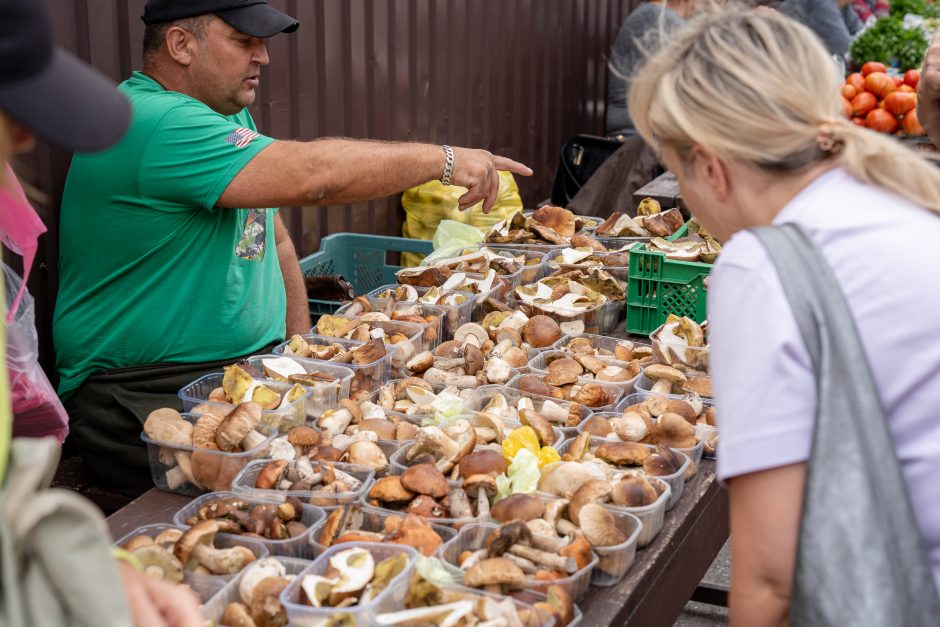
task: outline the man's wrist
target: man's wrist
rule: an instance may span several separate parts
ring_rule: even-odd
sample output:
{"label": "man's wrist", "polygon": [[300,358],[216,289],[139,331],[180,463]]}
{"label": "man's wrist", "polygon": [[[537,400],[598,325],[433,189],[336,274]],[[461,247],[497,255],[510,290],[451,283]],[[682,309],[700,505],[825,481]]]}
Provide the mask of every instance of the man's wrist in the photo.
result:
{"label": "man's wrist", "polygon": [[443,171],[440,181],[443,185],[448,186],[452,184],[455,162],[455,157],[453,149],[448,145],[443,145],[442,148],[445,157]]}

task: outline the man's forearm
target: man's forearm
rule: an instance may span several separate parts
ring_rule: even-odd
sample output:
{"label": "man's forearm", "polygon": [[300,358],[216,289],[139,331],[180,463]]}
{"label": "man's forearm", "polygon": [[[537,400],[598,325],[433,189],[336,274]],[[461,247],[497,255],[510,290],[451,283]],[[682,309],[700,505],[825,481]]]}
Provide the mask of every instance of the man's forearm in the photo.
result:
{"label": "man's forearm", "polygon": [[919,98],[917,106],[917,116],[919,121],[931,140],[936,146],[940,146],[940,101]]}
{"label": "man's forearm", "polygon": [[291,238],[287,237],[277,243],[277,252],[279,264],[284,283],[287,304],[286,311],[286,337],[288,338],[295,334],[304,334],[309,333],[311,326],[311,321],[305,285],[294,246]]}

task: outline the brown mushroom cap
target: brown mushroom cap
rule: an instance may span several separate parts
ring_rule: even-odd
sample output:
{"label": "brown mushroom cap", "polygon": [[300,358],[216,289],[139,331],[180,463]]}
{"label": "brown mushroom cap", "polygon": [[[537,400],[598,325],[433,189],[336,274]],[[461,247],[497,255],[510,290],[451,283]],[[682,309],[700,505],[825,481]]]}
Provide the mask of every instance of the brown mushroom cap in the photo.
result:
{"label": "brown mushroom cap", "polygon": [[678,448],[692,448],[696,445],[695,427],[691,424],[682,416],[672,413],[665,413],[660,416],[657,421],[660,442],[669,447]]}
{"label": "brown mushroom cap", "polygon": [[216,443],[220,450],[227,452],[235,451],[239,447],[242,440],[253,430],[257,427],[261,420],[262,414],[262,407],[257,403],[249,401],[238,404],[225,418],[216,433]]}
{"label": "brown mushroom cap", "polygon": [[322,444],[317,446],[309,455],[312,461],[334,462],[338,462],[342,459],[343,451],[332,446]]}
{"label": "brown mushroom cap", "polygon": [[484,357],[482,351],[472,344],[468,344],[465,348],[465,370],[468,375],[474,375],[482,369],[484,364]]}
{"label": "brown mushroom cap", "polygon": [[286,610],[279,600],[279,594],[290,584],[290,580],[285,577],[268,577],[257,583],[252,593],[251,606],[252,620],[260,627],[268,627],[287,624]]}
{"label": "brown mushroom cap", "polygon": [[490,474],[495,476],[506,472],[508,468],[508,464],[501,452],[491,449],[485,448],[481,448],[462,458],[458,464],[461,477],[465,479],[473,475]]}
{"label": "brown mushroom cap", "polygon": [[415,497],[415,493],[407,489],[402,483],[401,476],[393,475],[378,479],[368,493],[368,498],[390,503],[411,501]]}
{"label": "brown mushroom cap", "polygon": [[592,480],[584,483],[573,495],[568,506],[568,511],[569,517],[576,525],[580,525],[579,516],[580,510],[587,505],[593,503],[604,503],[612,492],[612,488],[609,482],[605,480]]}
{"label": "brown mushroom cap", "polygon": [[651,415],[658,418],[664,414],[669,413],[677,414],[694,425],[697,415],[692,406],[687,402],[683,400],[657,396],[651,396],[645,401],[645,405]]}
{"label": "brown mushroom cap", "polygon": [[651,454],[650,449],[643,445],[631,442],[610,442],[601,445],[594,450],[594,455],[599,458],[612,464],[620,466],[637,466],[642,465],[650,458]]}
{"label": "brown mushroom cap", "polygon": [[683,391],[689,393],[693,392],[701,396],[710,398],[713,396],[712,385],[712,380],[710,376],[702,375],[693,378],[682,384]]}
{"label": "brown mushroom cap", "polygon": [[470,587],[480,587],[492,585],[503,585],[513,589],[523,588],[525,580],[525,575],[518,565],[504,558],[489,558],[471,566],[464,575],[463,584]]}
{"label": "brown mushroom cap", "polygon": [[319,543],[325,547],[330,547],[334,542],[344,528],[350,512],[350,507],[340,507],[331,512],[325,520],[320,532]]}
{"label": "brown mushroom cap", "polygon": [[683,373],[676,369],[663,364],[651,364],[644,369],[644,374],[650,379],[655,381],[661,379],[665,379],[675,383],[685,383],[688,379]]}
{"label": "brown mushroom cap", "polygon": [[609,405],[613,402],[613,398],[607,389],[595,383],[589,383],[580,387],[571,400],[589,407],[601,407]]}
{"label": "brown mushroom cap", "polygon": [[544,513],[545,509],[545,505],[541,499],[535,496],[528,494],[519,493],[513,494],[495,503],[491,508],[491,516],[496,520],[504,523],[514,519],[519,519],[526,522],[541,517]]}
{"label": "brown mushroom cap", "polygon": [[448,491],[447,481],[443,473],[430,464],[418,464],[405,470],[400,477],[401,485],[406,489],[418,494],[423,494],[435,498],[441,498],[447,495]]}
{"label": "brown mushroom cap", "polygon": [[528,394],[532,394],[544,396],[550,396],[553,388],[543,381],[542,377],[535,375],[523,375],[519,380],[518,386],[520,391]]}
{"label": "brown mushroom cap", "polygon": [[553,446],[555,439],[555,434],[549,421],[543,416],[533,410],[520,410],[519,415],[521,424],[529,426],[535,431],[541,446]]}
{"label": "brown mushroom cap", "polygon": [[362,411],[360,405],[356,402],[350,399],[341,399],[339,402],[339,407],[348,410],[352,416],[352,423],[359,423],[362,419]]}
{"label": "brown mushroom cap", "polygon": [[198,522],[183,533],[179,540],[174,544],[173,554],[179,561],[185,569],[189,563],[193,552],[198,544],[202,544],[211,545],[219,529],[218,521],[210,520]]}
{"label": "brown mushroom cap", "polygon": [[434,357],[443,358],[454,358],[458,357],[462,348],[462,344],[454,340],[449,340],[438,345],[433,352]]}
{"label": "brown mushroom cap", "polygon": [[289,443],[300,446],[315,446],[319,444],[320,440],[319,432],[311,427],[307,426],[298,426],[289,430],[287,435]]}
{"label": "brown mushroom cap", "polygon": [[544,315],[536,315],[529,319],[523,329],[523,337],[528,344],[534,348],[542,348],[550,346],[559,340],[562,336],[561,330],[557,322],[553,319]]}
{"label": "brown mushroom cap", "polygon": [[221,424],[224,422],[225,418],[214,413],[206,413],[201,414],[192,428],[192,445],[197,448],[213,448],[218,449],[216,442],[216,435]]}
{"label": "brown mushroom cap", "polygon": [[490,474],[479,474],[469,476],[464,479],[463,486],[464,491],[469,495],[473,497],[477,496],[481,487],[485,490],[488,497],[492,497],[496,495],[498,488],[496,481],[495,476]]}
{"label": "brown mushroom cap", "polygon": [[444,507],[433,498],[427,495],[419,495],[407,505],[406,513],[413,514],[427,518],[442,518],[446,517],[447,512]]}
{"label": "brown mushroom cap", "polygon": [[386,356],[387,350],[384,341],[380,338],[374,338],[357,347],[352,351],[353,361],[356,365],[364,365],[373,363],[381,359]]}
{"label": "brown mushroom cap", "polygon": [[613,432],[609,424],[608,420],[600,416],[593,416],[582,423],[582,432],[586,432],[593,436],[604,437]]}
{"label": "brown mushroom cap", "polygon": [[655,488],[645,477],[635,474],[626,474],[613,488],[611,495],[611,499],[614,504],[625,507],[643,507],[655,503],[659,496]]}
{"label": "brown mushroom cap", "polygon": [[678,472],[687,458],[680,453],[675,452],[665,446],[661,445],[657,447],[655,455],[650,455],[643,463],[644,472],[652,476],[668,476]]}
{"label": "brown mushroom cap", "polygon": [[584,370],[580,363],[574,359],[566,357],[552,361],[548,366],[548,373],[543,379],[546,384],[556,386],[561,386],[576,383],[579,377],[583,374]]}
{"label": "brown mushroom cap", "polygon": [[272,460],[263,467],[256,478],[255,487],[259,489],[276,489],[277,485],[286,476],[289,466],[289,462],[285,460]]}
{"label": "brown mushroom cap", "polygon": [[626,536],[618,528],[613,514],[601,505],[594,503],[583,506],[579,513],[580,527],[587,541],[593,546],[611,546],[620,544],[626,541]]}

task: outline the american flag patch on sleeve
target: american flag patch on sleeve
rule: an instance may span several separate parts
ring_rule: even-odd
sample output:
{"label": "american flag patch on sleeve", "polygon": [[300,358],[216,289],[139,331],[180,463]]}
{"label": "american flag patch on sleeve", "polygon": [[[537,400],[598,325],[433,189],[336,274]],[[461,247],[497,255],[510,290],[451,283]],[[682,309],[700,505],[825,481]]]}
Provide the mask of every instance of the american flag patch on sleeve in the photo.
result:
{"label": "american flag patch on sleeve", "polygon": [[247,128],[237,128],[228,135],[225,139],[226,142],[230,143],[239,148],[242,148],[248,145],[251,141],[259,136],[259,134]]}

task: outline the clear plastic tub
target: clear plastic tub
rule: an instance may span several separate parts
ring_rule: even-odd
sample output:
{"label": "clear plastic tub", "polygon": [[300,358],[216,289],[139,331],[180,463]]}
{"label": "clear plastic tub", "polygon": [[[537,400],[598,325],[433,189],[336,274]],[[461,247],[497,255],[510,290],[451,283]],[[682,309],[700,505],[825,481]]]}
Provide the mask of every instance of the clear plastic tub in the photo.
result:
{"label": "clear plastic tub", "polygon": [[[681,398],[681,395],[669,394],[661,394],[657,392],[652,392],[652,389],[654,382],[643,374],[641,374],[634,385],[634,391],[645,396],[655,395]],[[703,400],[712,401],[711,397],[706,396],[702,396]]]}
{"label": "clear plastic tub", "polygon": [[[180,390],[178,395],[182,402],[184,411],[188,412],[198,405],[207,404],[227,412],[234,408],[234,405],[222,402],[209,401],[208,397],[213,390],[222,387],[224,374],[220,372],[204,375]],[[310,393],[308,389],[306,394],[290,403],[282,409],[270,409],[262,411],[262,423],[276,428],[283,433],[296,426],[300,426],[305,423],[307,412],[307,399]],[[273,391],[282,395],[287,393],[294,385],[265,379],[264,384]]]}
{"label": "clear plastic tub", "polygon": [[[454,257],[470,255],[479,251],[487,251],[493,254],[512,259],[519,257],[523,257],[522,267],[511,273],[503,273],[497,268],[493,268],[498,275],[508,280],[511,287],[537,280],[541,275],[544,253],[536,251],[530,251],[505,248],[496,249],[485,245],[478,245],[465,248],[452,256]],[[443,260],[438,260],[427,265],[441,266]],[[455,272],[464,272],[455,268],[456,264],[449,264],[450,269]]]}
{"label": "clear plastic tub", "polygon": [[637,548],[643,548],[652,542],[662,529],[667,506],[672,494],[672,489],[668,483],[655,478],[647,478],[656,488],[657,484],[661,490],[659,497],[655,502],[647,506],[639,507],[625,507],[609,504],[604,506],[614,513],[620,512],[632,514],[642,522],[642,528],[636,540]]}
{"label": "clear plastic tub", "polygon": [[710,366],[709,359],[710,347],[676,347],[655,338],[662,330],[665,324],[657,328],[649,337],[654,353],[655,361],[672,366],[676,365],[685,366],[704,373],[710,373]]}
{"label": "clear plastic tub", "polygon": [[[402,342],[398,345],[386,344],[388,350],[392,355],[390,363],[392,368],[402,368],[408,360],[419,353],[433,348],[426,339],[424,333],[425,327],[420,324],[400,321],[371,321],[367,323],[374,329],[381,329],[385,334],[386,338],[396,334],[400,334],[408,338],[406,342]],[[341,315],[344,319],[357,320],[355,316]],[[402,346],[408,344],[410,351]]]}
{"label": "clear plastic tub", "polygon": [[[405,512],[392,513],[387,510],[376,508],[366,505],[362,505],[363,522],[360,530],[371,532],[384,533],[385,520],[391,517],[405,518]],[[328,549],[319,542],[326,521],[322,520],[315,525],[310,536],[310,541],[313,549],[318,556]],[[441,547],[457,535],[457,531],[450,527],[431,522],[432,529],[441,537],[442,542]],[[440,546],[433,554],[427,557],[437,556],[440,550]],[[330,546],[341,546],[335,543]]]}
{"label": "clear plastic tub", "polygon": [[275,358],[288,358],[299,364],[308,374],[320,373],[336,378],[336,382],[324,382],[313,385],[301,384],[310,391],[306,404],[307,417],[313,419],[319,418],[325,411],[337,408],[339,399],[348,398],[349,394],[350,384],[354,376],[352,369],[338,364],[299,357],[272,354],[252,356],[247,359],[248,364],[263,372],[263,360]]}
{"label": "clear plastic tub", "polygon": [[603,334],[612,332],[616,327],[620,311],[623,307],[624,301],[610,301],[582,310],[568,310],[560,311],[555,307],[548,308],[535,304],[526,304],[520,299],[512,295],[507,295],[504,300],[505,304],[512,309],[518,309],[530,317],[537,315],[545,315],[553,319],[560,324],[566,322],[581,321],[584,325],[584,333],[604,335]]}
{"label": "clear plastic tub", "polygon": [[[465,323],[471,321],[475,304],[475,294],[468,292],[454,292],[448,291],[443,294],[461,294],[467,298],[464,302],[456,305],[434,304],[435,307],[441,308],[444,312],[441,341],[447,341],[452,339],[456,330]],[[397,285],[384,285],[368,293],[369,298],[379,298],[390,290],[395,290],[401,286]],[[421,299],[431,288],[422,287],[414,287]]]}
{"label": "clear plastic tub", "polygon": [[[454,529],[458,530],[467,525],[491,520],[489,516],[484,517],[464,518],[441,518],[425,517],[427,521],[435,525]],[[391,509],[386,507],[377,506],[369,503],[368,495],[366,494],[360,500],[361,505],[368,507],[376,512],[388,515],[396,515],[400,516],[406,514],[404,508],[400,510]],[[447,482],[452,486],[455,482]]]}
{"label": "clear plastic tub", "polygon": [[[528,363],[528,374],[548,375],[548,365],[553,359],[564,357],[573,358],[573,354],[560,350],[549,350],[540,353]],[[606,389],[618,388],[619,392],[611,405],[616,407],[623,396],[633,392],[635,382],[640,375],[638,374],[630,379],[622,382],[600,381],[590,377],[579,377],[580,384],[593,383],[601,385]],[[602,359],[605,364],[627,368],[630,363],[613,359]],[[594,411],[602,411],[599,407]]]}
{"label": "clear plastic tub", "polygon": [[[153,482],[156,487],[161,490],[191,496],[197,496],[210,491],[230,489],[234,479],[249,462],[263,458],[267,455],[269,444],[277,434],[277,430],[270,426],[260,424],[257,430],[266,436],[264,442],[253,449],[243,452],[228,452],[155,441],[141,433],[141,440],[146,443]],[[183,413],[183,419],[193,424],[198,420],[198,415]],[[189,462],[191,475],[187,476],[180,464]]]}
{"label": "clear plastic tub", "polygon": [[710,459],[715,459],[717,454],[717,449],[719,438],[718,427],[705,424],[700,424],[696,426],[697,436],[700,435],[703,445],[703,457]]}
{"label": "clear plastic tub", "polygon": [[[226,584],[236,578],[241,573],[236,573],[228,575],[206,575],[184,570],[184,584],[188,585],[203,603],[210,600],[224,588]],[[213,542],[214,547],[221,549],[237,546],[244,546],[251,550],[256,560],[269,556],[268,550],[264,545],[255,539],[224,534],[217,534]],[[155,538],[159,533],[168,529],[179,529],[185,532],[185,528],[172,524],[151,524],[139,528],[127,534],[115,542],[115,546],[121,546],[136,535],[147,535]]]}
{"label": "clear plastic tub", "polygon": [[[309,560],[314,557],[311,547],[311,534],[315,525],[322,522],[326,515],[322,508],[306,504],[302,504],[303,513],[299,521],[308,528],[305,532],[293,538],[278,540],[256,537],[252,536],[252,539],[264,545],[267,549],[270,555],[291,557]],[[190,502],[176,513],[173,518],[173,524],[186,529],[190,526],[187,521],[193,518],[198,518],[198,513],[201,508],[208,503],[215,500],[230,498],[243,498],[233,492],[214,492],[200,497]],[[255,505],[273,502],[269,499],[246,499],[249,504],[249,509]],[[223,534],[238,538],[240,534]]]}
{"label": "clear plastic tub", "polygon": [[[410,303],[402,301],[395,305],[409,306],[416,305],[421,317],[433,317],[432,322],[419,323],[424,329],[423,340],[428,349],[433,349],[441,342],[442,334],[442,327],[445,314],[445,310],[441,307],[434,305],[419,303]],[[367,296],[372,306],[372,311],[384,311],[388,300],[375,297]],[[354,303],[348,303],[336,311],[336,315],[351,316],[347,312]]]}
{"label": "clear plastic tub", "polygon": [[[674,473],[663,476],[654,476],[648,475],[644,472],[642,467],[617,467],[621,470],[641,474],[650,478],[655,478],[663,481],[668,484],[671,490],[666,506],[666,511],[671,510],[676,504],[683,494],[686,474],[691,464],[691,459],[684,455],[685,458],[679,469]],[[600,445],[610,441],[606,439],[592,436],[589,442],[589,451],[592,453]],[[559,453],[563,456],[575,438],[564,441],[559,449]],[[651,445],[642,445],[648,448],[653,452],[656,447]]]}
{"label": "clear plastic tub", "polygon": [[[503,395],[511,407],[518,407],[520,398],[527,398],[531,400],[536,411],[544,415],[543,406],[547,400],[569,413],[571,402],[524,392],[510,385],[503,386],[491,385],[480,387],[467,398],[464,403],[464,410],[468,412],[481,412],[491,400],[499,394]],[[576,426],[567,426],[567,422],[561,422],[546,416],[553,424],[553,428],[558,429],[565,438],[575,437],[577,433]],[[594,413],[591,409],[581,404],[581,422],[587,420]]]}
{"label": "clear plastic tub", "polygon": [[[500,525],[485,522],[465,525],[454,539],[443,546],[440,552],[440,558],[447,563],[457,566],[459,562],[459,556],[465,551],[475,551],[486,547],[486,538],[495,530],[499,529]],[[525,589],[543,592],[551,585],[558,585],[565,589],[575,602],[579,601],[587,592],[591,579],[591,574],[598,562],[598,557],[592,554],[592,559],[588,565],[571,575],[564,578],[547,581],[537,580],[527,577],[524,585]]]}
{"label": "clear plastic tub", "polygon": [[[353,378],[350,383],[348,392],[350,397],[354,397],[359,393],[371,393],[378,389],[389,377],[393,352],[389,351],[385,356],[373,362],[365,364],[345,363],[334,361],[329,361],[309,359],[314,362],[346,367],[353,372]],[[360,341],[322,336],[314,334],[308,334],[302,336],[306,341],[324,344],[337,343],[343,346],[348,350],[352,350],[365,343]],[[273,354],[281,354],[289,342],[284,342],[273,349]]]}
{"label": "clear plastic tub", "polygon": [[564,249],[545,254],[544,263],[545,269],[543,274],[547,276],[556,271],[562,271],[600,269],[608,273],[620,282],[625,287],[629,277],[629,265],[622,265],[622,259],[623,253],[593,253],[592,256],[600,258],[601,264],[578,262],[573,263],[565,262],[562,253]]}
{"label": "clear plastic tub", "polygon": [[[221,627],[227,627],[221,621],[226,608],[231,603],[242,602],[239,589],[243,574],[239,573],[233,580],[228,583],[202,607],[202,612],[205,619],[214,625]],[[275,556],[275,559],[283,565],[287,575],[298,575],[313,562],[307,559],[301,559],[283,556]]]}
{"label": "clear plastic tub", "polygon": [[[583,338],[590,341],[595,350],[601,350],[610,352],[611,356],[601,355],[596,356],[601,360],[613,359],[617,345],[625,340],[613,336],[584,333],[573,335],[565,335],[551,346],[543,349],[541,351],[554,350],[569,352],[565,349],[569,342],[579,338]],[[640,342],[628,340],[636,346],[644,346],[651,349],[650,345]]]}
{"label": "clear plastic tub", "polygon": [[[399,370],[399,376],[403,378],[414,377],[422,378],[420,374],[415,374],[406,367]],[[479,383],[475,383],[472,385],[460,385],[458,380],[452,385],[460,389],[474,389],[479,387]],[[510,367],[509,370],[510,376],[507,382],[520,375],[521,373],[519,369]],[[446,385],[441,387],[447,387]]]}
{"label": "clear plastic tub", "polygon": [[[375,616],[401,607],[407,593],[417,554],[413,548],[401,545],[369,543],[348,543],[329,548],[300,573],[297,578],[285,589],[281,596],[281,602],[286,608],[291,625],[314,627],[328,620],[338,620],[346,614],[354,625],[375,625]],[[301,604],[301,587],[303,579],[306,575],[324,575],[330,569],[329,560],[337,554],[352,548],[361,548],[371,552],[376,566],[385,559],[404,554],[408,559],[408,565],[391,580],[386,588],[372,600],[364,604],[342,608],[325,607],[317,608]]]}
{"label": "clear plastic tub", "polygon": [[[232,491],[238,495],[247,498],[255,498],[269,501],[273,500],[282,501],[288,496],[293,496],[310,504],[324,507],[354,502],[368,492],[374,480],[374,474],[372,470],[365,470],[361,467],[340,463],[333,463],[334,468],[350,474],[363,483],[357,490],[333,494],[327,494],[321,491],[290,491],[271,489],[261,489],[255,487],[258,475],[270,460],[257,460],[247,465],[232,482]],[[318,462],[314,462],[315,469]]]}
{"label": "clear plastic tub", "polygon": [[[578,384],[583,385],[587,383],[597,384],[607,392],[608,396],[615,400],[603,406],[593,407],[583,404],[582,405],[593,412],[598,411],[609,411],[614,410],[619,403],[624,393],[623,389],[616,385],[608,382],[600,382],[588,379],[585,379]],[[528,366],[529,372],[524,375],[516,376],[508,382],[505,386],[516,389],[520,389],[522,376],[532,376],[542,378],[547,375],[547,371],[533,371],[532,367]]]}
{"label": "clear plastic tub", "polygon": [[635,559],[636,551],[640,546],[639,541],[646,527],[638,516],[628,511],[611,510],[617,527],[626,537],[625,541],[617,545],[603,547],[599,546],[592,547],[593,551],[598,558],[598,562],[591,574],[591,584],[600,587],[609,587],[615,585],[623,578]]}

